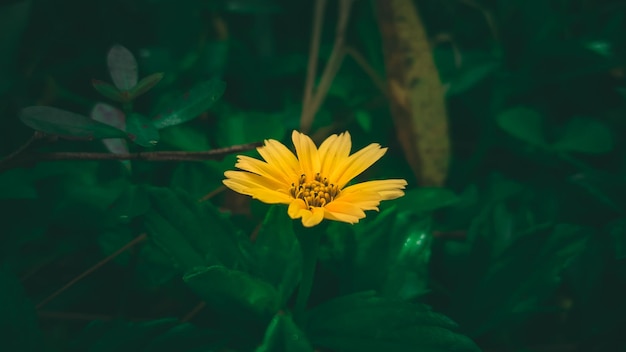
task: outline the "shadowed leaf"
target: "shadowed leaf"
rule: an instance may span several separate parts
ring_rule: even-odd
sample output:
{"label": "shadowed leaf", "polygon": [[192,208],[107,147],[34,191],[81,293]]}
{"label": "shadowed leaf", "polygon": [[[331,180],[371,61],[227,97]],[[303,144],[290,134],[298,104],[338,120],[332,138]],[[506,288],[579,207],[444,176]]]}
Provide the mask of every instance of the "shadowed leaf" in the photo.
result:
{"label": "shadowed leaf", "polygon": [[221,97],[224,92],[226,85],[222,80],[212,79],[198,84],[185,94],[169,109],[165,112],[155,117],[153,121],[154,126],[159,129],[184,123],[195,118],[200,114],[208,109],[215,101]]}
{"label": "shadowed leaf", "polygon": [[56,108],[44,106],[33,106],[25,108],[21,111],[20,118],[23,123],[34,129],[45,133],[62,136],[94,139],[113,138],[126,138],[126,133],[121,130],[100,122],[95,121],[88,117]]}
{"label": "shadowed leaf", "polygon": [[120,45],[115,45],[108,51],[107,59],[108,69],[114,84],[120,91],[127,91],[136,86],[138,77],[137,62],[132,53],[126,48]]}

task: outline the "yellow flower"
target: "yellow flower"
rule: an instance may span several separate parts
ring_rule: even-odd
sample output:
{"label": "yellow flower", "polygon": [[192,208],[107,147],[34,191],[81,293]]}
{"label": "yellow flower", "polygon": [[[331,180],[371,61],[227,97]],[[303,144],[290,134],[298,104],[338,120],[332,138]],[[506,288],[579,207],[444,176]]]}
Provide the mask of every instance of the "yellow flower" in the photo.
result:
{"label": "yellow flower", "polygon": [[292,219],[301,218],[304,227],[311,227],[320,223],[324,218],[353,224],[365,217],[364,210],[378,210],[379,201],[394,199],[404,195],[403,190],[408,183],[402,179],[396,179],[369,181],[347,186],[348,182],[360,174],[384,155],[387,149],[373,143],[350,156],[351,138],[348,132],[328,137],[318,149],[310,137],[293,130],[292,139],[297,156],[292,153],[285,145],[275,140],[265,140],[264,146],[256,148],[264,161],[245,156],[238,156],[238,161],[235,166],[243,171],[227,171],[223,183],[232,190],[270,204],[289,204],[288,213]]}

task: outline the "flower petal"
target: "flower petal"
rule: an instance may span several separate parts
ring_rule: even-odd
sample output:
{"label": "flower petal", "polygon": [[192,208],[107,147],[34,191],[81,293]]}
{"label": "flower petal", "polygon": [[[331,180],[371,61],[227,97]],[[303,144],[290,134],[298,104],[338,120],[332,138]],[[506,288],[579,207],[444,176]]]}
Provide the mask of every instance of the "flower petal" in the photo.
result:
{"label": "flower petal", "polygon": [[294,199],[289,205],[288,210],[288,214],[292,219],[296,219],[302,217],[302,212],[307,209],[307,207],[305,203],[302,199]]}
{"label": "flower petal", "polygon": [[380,144],[373,143],[350,156],[342,166],[334,171],[330,179],[337,180],[336,183],[341,187],[342,187],[377,161],[385,154],[387,148],[381,148]]}
{"label": "flower petal", "polygon": [[282,185],[258,175],[243,171],[226,171],[224,174],[227,178],[221,182],[229,188],[239,193],[249,195],[266,203],[271,204],[281,203],[286,204],[290,203],[292,199],[286,191],[281,192],[280,190],[284,188]]}
{"label": "flower petal", "polygon": [[330,176],[332,170],[337,169],[339,165],[345,163],[349,155],[351,148],[351,138],[349,132],[347,131],[338,135],[331,135],[319,146],[320,170],[321,174],[328,176]]}
{"label": "flower petal", "polygon": [[280,169],[271,165],[266,162],[248,156],[240,155],[239,154],[237,164],[236,162],[235,167],[267,178],[273,179],[271,180],[288,185],[292,183],[294,178],[294,174],[288,176]]}
{"label": "flower petal", "polygon": [[362,219],[366,216],[363,210],[358,206],[354,204],[347,202],[337,201],[335,200],[326,205],[324,208],[327,218],[332,219],[340,219],[340,221],[350,222],[351,223],[358,222],[358,219]]}
{"label": "flower petal", "polygon": [[311,227],[319,224],[324,218],[325,213],[324,208],[320,207],[313,207],[312,210],[304,210],[301,212],[302,216],[302,223],[304,227]]}
{"label": "flower petal", "polygon": [[369,192],[363,191],[356,193],[346,193],[342,192],[331,204],[337,202],[349,203],[354,205],[363,210],[374,210],[378,211],[378,206],[382,200],[381,195],[376,192]]}
{"label": "flower petal", "polygon": [[318,150],[311,138],[301,133],[294,130],[292,133],[292,139],[302,171],[307,177],[311,181],[320,170],[320,162]]}
{"label": "flower petal", "polygon": [[391,179],[387,180],[380,180],[368,181],[352,185],[342,190],[338,198],[342,200],[344,196],[348,196],[352,194],[359,194],[365,192],[376,192],[381,196],[380,200],[389,200],[398,198],[404,195],[403,189],[405,189],[407,182],[403,179]]}
{"label": "flower petal", "polygon": [[265,141],[265,146],[257,148],[258,152],[269,165],[275,168],[287,178],[294,182],[299,178],[301,172],[299,163],[295,155],[284,145],[278,141],[270,139]]}

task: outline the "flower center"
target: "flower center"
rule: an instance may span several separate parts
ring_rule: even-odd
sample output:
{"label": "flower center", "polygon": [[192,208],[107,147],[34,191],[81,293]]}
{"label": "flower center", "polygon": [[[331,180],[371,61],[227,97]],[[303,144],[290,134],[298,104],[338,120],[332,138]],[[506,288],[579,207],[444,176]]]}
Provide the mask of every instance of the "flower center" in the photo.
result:
{"label": "flower center", "polygon": [[301,175],[298,185],[292,182],[290,192],[291,196],[296,199],[302,199],[309,209],[316,207],[322,207],[336,198],[340,192],[338,185],[330,184],[325,176],[323,179],[318,172],[313,181],[308,182],[305,174]]}

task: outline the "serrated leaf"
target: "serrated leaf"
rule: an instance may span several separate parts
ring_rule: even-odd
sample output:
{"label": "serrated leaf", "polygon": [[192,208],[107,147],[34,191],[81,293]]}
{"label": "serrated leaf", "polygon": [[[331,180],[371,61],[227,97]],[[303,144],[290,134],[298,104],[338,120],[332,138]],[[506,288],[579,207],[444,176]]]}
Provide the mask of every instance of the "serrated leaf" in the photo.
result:
{"label": "serrated leaf", "polygon": [[221,97],[225,90],[226,84],[222,81],[217,79],[213,79],[198,84],[186,93],[169,109],[165,112],[160,114],[153,119],[154,126],[159,129],[184,123],[193,119],[206,110],[216,101]]}
{"label": "serrated leaf", "polygon": [[138,73],[137,62],[133,54],[126,48],[120,45],[114,45],[109,51],[107,55],[107,62],[110,75],[115,86],[121,91],[128,91],[137,85]]}
{"label": "serrated leaf", "polygon": [[373,292],[362,292],[333,299],[316,307],[309,312],[306,332],[314,345],[333,350],[348,352],[357,351],[479,351],[478,347],[467,337],[455,332],[456,324],[446,317],[432,311],[428,307],[399,300],[386,299],[378,296]]}
{"label": "serrated leaf", "polygon": [[129,92],[130,99],[133,100],[147,92],[159,83],[164,76],[164,73],[160,72],[159,73],[155,73],[147,76],[143,78],[138,82],[136,86],[132,88]]}
{"label": "serrated leaf", "polygon": [[154,126],[151,120],[138,113],[132,113],[127,120],[126,131],[128,134],[128,138],[135,144],[145,147],[154,147],[158,142],[160,138],[159,132]]}
{"label": "serrated leaf", "polygon": [[563,134],[559,140],[552,145],[557,150],[565,152],[580,152],[594,154],[606,153],[612,150],[614,145],[613,134],[607,125],[595,120],[584,118],[573,118],[566,126]]}
{"label": "serrated leaf", "polygon": [[296,325],[290,317],[282,314],[277,314],[270,323],[266,331],[262,345],[257,348],[255,352],[313,352],[313,348],[309,344],[305,335]]}
{"label": "serrated leaf", "polygon": [[507,110],[497,115],[496,119],[499,126],[504,130],[510,134],[532,145],[538,146],[542,146],[546,144],[546,141],[542,125],[543,121],[542,115],[537,111],[527,107],[519,106]]}
{"label": "serrated leaf", "polygon": [[196,293],[215,309],[241,319],[266,319],[279,310],[279,296],[275,289],[268,283],[253,277],[244,272],[217,265],[218,266],[202,267],[196,268],[184,275],[183,279]]}
{"label": "serrated leaf", "polygon": [[91,83],[94,88],[97,91],[105,97],[117,102],[126,102],[130,101],[127,93],[121,91],[114,86],[109,83],[100,80],[92,79]]}
{"label": "serrated leaf", "polygon": [[96,121],[88,117],[56,108],[45,106],[33,106],[22,109],[20,116],[21,121],[33,129],[50,134],[63,136],[95,139],[112,138],[125,138],[126,134],[124,131]]}

